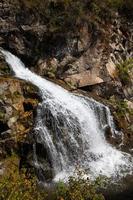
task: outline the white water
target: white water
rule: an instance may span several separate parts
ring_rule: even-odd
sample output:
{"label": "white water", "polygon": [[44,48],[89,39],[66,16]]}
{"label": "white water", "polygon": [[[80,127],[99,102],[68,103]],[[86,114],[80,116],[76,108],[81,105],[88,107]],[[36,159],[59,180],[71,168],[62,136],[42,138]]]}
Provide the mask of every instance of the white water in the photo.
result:
{"label": "white water", "polygon": [[[74,170],[78,166],[86,171],[90,176],[94,178],[100,175],[104,175],[111,178],[121,177],[126,175],[132,173],[133,169],[132,165],[133,161],[130,155],[122,152],[111,146],[106,140],[104,135],[105,127],[110,126],[112,131],[115,136],[115,129],[111,115],[109,109],[105,106],[91,99],[82,96],[78,96],[71,93],[59,86],[53,83],[46,80],[35,74],[26,68],[22,62],[16,57],[10,53],[2,49],[1,51],[5,57],[6,61],[14,72],[16,77],[29,81],[35,85],[39,88],[42,96],[43,102],[39,106],[37,115],[36,126],[35,130],[40,142],[46,147],[48,153],[52,163],[54,176],[54,180],[64,179],[73,174]],[[39,162],[36,156],[36,166],[41,166],[43,169],[43,164]]]}

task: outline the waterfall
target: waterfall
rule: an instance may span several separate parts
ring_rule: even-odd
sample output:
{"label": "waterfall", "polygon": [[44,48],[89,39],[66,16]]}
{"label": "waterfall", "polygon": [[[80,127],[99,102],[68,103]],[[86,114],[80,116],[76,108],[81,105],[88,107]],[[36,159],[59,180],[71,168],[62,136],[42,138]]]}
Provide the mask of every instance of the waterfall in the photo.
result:
{"label": "waterfall", "polygon": [[[67,177],[73,174],[77,166],[85,171],[89,176],[94,178],[103,175],[112,178],[121,177],[132,173],[133,169],[132,165],[133,161],[131,155],[123,152],[117,149],[107,142],[105,136],[105,131],[106,127],[110,127],[114,137],[117,133],[114,124],[109,108],[102,104],[90,98],[74,94],[51,82],[39,76],[27,69],[21,61],[15,56],[4,50],[1,51],[5,57],[6,61],[14,72],[16,77],[30,82],[39,88],[42,98],[42,103],[39,104],[37,112],[35,131],[37,139],[46,149],[48,153],[52,168],[54,179],[56,181],[60,179],[67,179]],[[35,155],[35,162],[37,167],[42,169],[45,167]]]}

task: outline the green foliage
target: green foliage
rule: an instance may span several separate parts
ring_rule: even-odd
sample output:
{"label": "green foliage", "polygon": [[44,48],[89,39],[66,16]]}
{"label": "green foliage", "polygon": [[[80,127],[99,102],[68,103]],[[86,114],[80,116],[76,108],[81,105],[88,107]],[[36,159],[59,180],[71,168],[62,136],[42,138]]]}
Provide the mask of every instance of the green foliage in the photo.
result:
{"label": "green foliage", "polygon": [[129,111],[127,103],[123,100],[119,100],[121,101],[117,101],[117,112],[119,116],[124,117],[126,113],[127,113],[131,112]]}
{"label": "green foliage", "polygon": [[131,75],[133,68],[133,58],[131,58],[122,62],[117,65],[118,73],[119,76],[123,85],[128,85],[131,81]]}
{"label": "green foliage", "polygon": [[4,176],[0,177],[0,200],[26,200],[24,199],[30,200],[34,200],[32,199],[39,200],[44,200],[46,196],[46,194],[44,191],[42,194],[41,190],[40,192],[36,184],[36,181],[33,175],[33,178],[26,176],[24,172],[20,173],[19,174],[18,167],[18,160],[16,156],[14,155],[5,161],[6,169],[5,169],[6,171]]}
{"label": "green foliage", "polygon": [[118,116],[121,117],[125,117],[126,114],[133,115],[133,110],[131,109],[129,109],[129,108],[126,101],[122,99],[119,99],[114,96],[112,96],[110,100],[111,104],[113,104],[113,105],[115,108]]}
{"label": "green foliage", "polygon": [[84,180],[83,175],[81,171],[76,177],[70,177],[68,181],[68,184],[62,183],[64,182],[59,182],[57,185],[57,190],[56,188],[57,194],[57,199],[72,200],[104,200],[104,196],[100,193],[97,193],[97,188],[103,186],[103,178],[99,178],[95,180],[97,181],[92,182],[91,183],[89,179],[85,179]]}
{"label": "green foliage", "polygon": [[14,154],[9,158],[4,161],[5,165],[5,171],[3,176],[0,176],[0,200],[34,200],[32,199],[39,200],[46,200],[48,196],[47,194],[50,193],[50,199],[53,200],[104,200],[104,199],[103,195],[97,192],[97,189],[104,187],[106,181],[103,177],[97,178],[94,182],[90,182],[89,178],[88,180],[83,178],[84,173],[79,171],[77,176],[75,177],[70,177],[68,183],[58,182],[54,191],[47,189],[41,188],[37,186],[35,177],[33,172],[27,173],[26,174],[26,169],[22,169],[24,170],[20,172],[18,170],[18,157]]}
{"label": "green foliage", "polygon": [[62,197],[65,198],[66,198],[68,190],[68,188],[66,184],[63,182],[61,181],[57,183],[56,188],[56,193],[58,198]]}

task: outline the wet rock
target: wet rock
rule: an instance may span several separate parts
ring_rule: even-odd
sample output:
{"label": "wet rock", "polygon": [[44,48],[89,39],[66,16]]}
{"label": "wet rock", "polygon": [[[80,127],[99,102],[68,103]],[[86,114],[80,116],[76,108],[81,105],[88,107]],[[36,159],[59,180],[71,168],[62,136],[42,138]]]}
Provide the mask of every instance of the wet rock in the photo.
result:
{"label": "wet rock", "polygon": [[122,135],[117,133],[118,134],[112,133],[110,126],[109,128],[109,126],[105,128],[105,136],[107,141],[115,146],[115,147],[119,148],[119,147],[122,142]]}
{"label": "wet rock", "polygon": [[48,153],[45,147],[44,148],[44,144],[43,144],[36,142],[35,146],[36,150],[36,155],[38,159],[38,163],[39,163],[41,164],[37,166],[40,168],[37,169],[36,167],[37,174],[40,181],[44,181],[51,182],[51,181],[53,178],[53,174],[52,167],[49,157]]}

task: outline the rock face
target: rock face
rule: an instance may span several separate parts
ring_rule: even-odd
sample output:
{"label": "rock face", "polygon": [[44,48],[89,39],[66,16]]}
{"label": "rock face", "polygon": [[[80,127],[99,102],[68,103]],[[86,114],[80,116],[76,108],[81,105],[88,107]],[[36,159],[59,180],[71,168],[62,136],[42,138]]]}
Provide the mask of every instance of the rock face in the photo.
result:
{"label": "rock face", "polygon": [[[32,143],[31,139],[27,139],[31,137],[32,132],[35,115],[35,110],[37,106],[38,102],[37,95],[37,88],[28,83],[28,84],[20,80],[19,80],[12,78],[7,77],[9,78],[0,77],[0,159],[2,163],[2,160],[10,156],[15,152],[20,155],[20,158],[24,157],[22,151],[26,152],[26,148],[23,147],[25,146],[30,147]],[[26,161],[26,156],[28,156],[29,155],[25,153],[25,163]]]}
{"label": "rock face", "polygon": [[[102,88],[106,86],[106,88],[110,87],[110,83],[114,88],[118,81],[116,64],[122,60],[132,57],[132,49],[133,27],[132,20],[128,20],[118,13],[113,13],[113,17],[109,20],[103,19],[98,21],[96,17],[91,14],[86,14],[87,21],[86,19],[81,23],[79,23],[77,31],[72,30],[71,32],[68,26],[68,34],[65,30],[59,31],[55,25],[51,26],[52,22],[48,20],[54,20],[52,14],[49,17],[48,12],[55,12],[61,5],[56,2],[50,3],[48,8],[46,7],[47,14],[42,17],[38,10],[38,14],[35,9],[32,8],[32,4],[28,3],[31,1],[18,1],[12,2],[8,0],[0,2],[0,45],[16,54],[30,67],[37,73],[43,76],[46,76],[50,78],[62,79],[71,86],[75,88],[83,88],[87,86],[97,85],[91,89],[99,95],[106,95]],[[125,92],[127,97],[131,96],[130,88],[127,88]],[[56,19],[56,12],[55,17]]]}
{"label": "rock face", "polygon": [[[4,0],[0,2],[0,46],[14,53],[33,71],[42,76],[48,77],[52,80],[66,84],[72,89],[81,89],[106,99],[107,104],[111,105],[112,110],[119,128],[125,133],[125,143],[132,147],[132,109],[131,107],[133,95],[133,68],[127,69],[125,73],[129,75],[130,83],[123,84],[122,76],[124,71],[118,71],[117,64],[129,59],[133,58],[133,12],[126,9],[122,12],[113,12],[113,16],[109,16],[110,13],[102,12],[105,17],[101,18],[95,13],[91,7],[91,1],[82,1],[87,3],[87,10],[84,17],[77,16],[75,21],[74,13],[70,16],[71,9],[58,4],[58,1],[40,1],[40,5],[50,2],[49,6],[46,5],[45,16],[40,11],[41,8],[32,7],[30,3],[35,1],[22,0],[18,1]],[[0,156],[5,157],[7,153],[11,153],[12,149],[17,149],[17,142],[25,140],[25,135],[29,135],[30,131],[32,130],[34,117],[33,112],[37,105],[37,95],[34,89],[27,89],[31,87],[22,81],[7,77],[13,74],[4,61],[2,55],[0,55],[0,75],[8,78],[0,78],[0,128],[0,140],[1,148]],[[61,16],[57,14],[59,10],[65,12],[65,19],[62,12]],[[127,19],[123,13],[128,15]],[[70,24],[75,22],[74,26]],[[78,5],[77,12],[80,5]]]}

